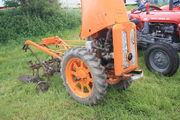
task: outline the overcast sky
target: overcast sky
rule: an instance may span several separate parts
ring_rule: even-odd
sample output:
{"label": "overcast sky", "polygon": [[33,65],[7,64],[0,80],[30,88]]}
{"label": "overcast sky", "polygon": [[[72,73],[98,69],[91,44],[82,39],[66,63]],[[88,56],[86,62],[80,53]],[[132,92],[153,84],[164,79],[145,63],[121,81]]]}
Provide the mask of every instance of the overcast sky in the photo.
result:
{"label": "overcast sky", "polygon": [[3,6],[3,4],[2,0],[0,0],[0,6]]}
{"label": "overcast sky", "polygon": [[3,3],[2,4],[2,0],[0,0],[0,7],[1,7]]}

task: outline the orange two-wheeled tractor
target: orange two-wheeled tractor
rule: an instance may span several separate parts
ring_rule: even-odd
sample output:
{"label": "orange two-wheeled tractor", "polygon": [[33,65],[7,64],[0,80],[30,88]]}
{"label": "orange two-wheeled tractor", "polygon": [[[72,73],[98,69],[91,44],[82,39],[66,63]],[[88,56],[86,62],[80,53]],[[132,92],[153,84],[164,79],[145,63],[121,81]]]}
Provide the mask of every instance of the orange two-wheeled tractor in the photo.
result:
{"label": "orange two-wheeled tractor", "polygon": [[[104,95],[105,95],[108,84],[117,86],[119,90],[123,90],[129,87],[132,81],[143,77],[143,72],[138,69],[138,58],[137,49],[136,32],[136,28],[135,24],[131,23],[128,18],[123,0],[81,0],[82,8],[82,18],[81,39],[85,39],[88,38],[88,41],[81,41],[85,43],[85,46],[77,47],[66,44],[69,42],[81,42],[79,41],[66,41],[62,40],[58,37],[49,38],[43,39],[41,44],[37,44],[31,41],[26,41],[24,48],[26,50],[30,50],[34,54],[30,48],[32,46],[48,54],[54,58],[48,61],[41,62],[37,56],[38,63],[34,64],[30,62],[31,66],[29,68],[38,73],[39,68],[43,68],[45,72],[43,76],[47,76],[52,75],[56,72],[60,72],[66,89],[70,96],[79,102],[84,104],[91,105],[99,103],[99,101],[103,99]],[[34,74],[35,77],[25,76],[24,77],[34,80],[40,76],[38,74]],[[38,81],[38,85],[44,85],[47,83],[43,81]],[[54,50],[50,49],[51,45],[55,45],[58,49]]]}

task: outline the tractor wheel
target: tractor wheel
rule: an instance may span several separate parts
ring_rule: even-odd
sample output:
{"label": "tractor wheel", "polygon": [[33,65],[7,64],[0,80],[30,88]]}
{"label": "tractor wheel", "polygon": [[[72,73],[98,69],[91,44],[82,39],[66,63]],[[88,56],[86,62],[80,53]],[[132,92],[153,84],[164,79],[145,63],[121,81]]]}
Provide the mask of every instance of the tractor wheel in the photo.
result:
{"label": "tractor wheel", "polygon": [[179,57],[177,52],[173,47],[166,43],[162,42],[157,42],[157,43],[150,45],[150,46],[147,50],[145,56],[145,62],[147,67],[150,71],[154,71],[162,74],[166,76],[170,76],[169,77],[175,74],[177,71],[179,67]]}
{"label": "tractor wheel", "polygon": [[103,66],[100,64],[100,60],[95,56],[95,54],[88,52],[89,51],[85,48],[75,47],[77,48],[72,48],[70,49],[66,52],[61,65],[61,72],[62,78],[64,81],[64,86],[65,86],[68,93],[69,93],[71,97],[81,103],[88,105],[98,104],[100,100],[102,100],[106,92],[106,89],[108,85],[106,81],[107,79],[107,77],[104,70],[105,70]]}
{"label": "tractor wheel", "polygon": [[126,90],[127,89],[131,86],[132,82],[132,80],[122,80],[122,81],[115,85],[114,85],[117,90],[122,91]]}

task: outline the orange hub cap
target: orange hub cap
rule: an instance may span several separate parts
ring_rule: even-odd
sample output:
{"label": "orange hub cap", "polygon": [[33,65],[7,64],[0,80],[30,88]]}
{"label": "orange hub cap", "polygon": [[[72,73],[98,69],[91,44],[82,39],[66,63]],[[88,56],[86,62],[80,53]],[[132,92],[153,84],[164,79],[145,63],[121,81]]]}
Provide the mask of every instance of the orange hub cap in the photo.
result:
{"label": "orange hub cap", "polygon": [[86,65],[81,59],[77,58],[73,58],[71,59],[67,62],[66,71],[66,77],[67,83],[73,93],[77,96],[81,98],[86,98],[90,96],[92,92],[93,86],[93,80],[89,69]]}

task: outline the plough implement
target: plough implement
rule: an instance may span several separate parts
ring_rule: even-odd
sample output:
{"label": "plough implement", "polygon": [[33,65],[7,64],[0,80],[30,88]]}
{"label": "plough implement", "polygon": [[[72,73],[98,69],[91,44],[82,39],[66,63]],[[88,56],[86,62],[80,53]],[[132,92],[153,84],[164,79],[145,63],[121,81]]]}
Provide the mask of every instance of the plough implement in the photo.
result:
{"label": "plough implement", "polygon": [[[24,75],[20,77],[21,80],[29,82],[36,82],[39,86],[38,90],[46,90],[50,82],[49,76],[51,76],[56,73],[60,72],[65,86],[67,91],[71,97],[81,103],[89,105],[98,104],[103,98],[105,94],[108,85],[114,85],[120,90],[124,90],[128,88],[131,84],[133,80],[139,79],[143,77],[143,72],[138,69],[137,40],[136,42],[136,28],[134,24],[129,21],[125,8],[123,0],[113,0],[109,1],[99,0],[91,0],[87,1],[83,0],[81,1],[82,7],[82,27],[80,37],[82,41],[65,41],[58,37],[48,38],[42,39],[40,44],[35,43],[31,41],[26,41],[23,50],[30,50],[37,60],[37,63],[30,62],[29,61],[30,65],[29,69],[33,70],[33,76]],[[32,46],[52,56],[52,59],[45,61],[41,62],[39,58],[35,55],[30,46]],[[40,78],[42,77],[48,77],[48,83]],[[39,75],[41,67],[44,72],[42,75]],[[79,42],[82,46],[73,46]],[[89,41],[84,41],[82,40],[87,38]],[[56,46],[51,48],[50,46]]]}
{"label": "plough implement", "polygon": [[[37,83],[38,85],[37,89],[42,91],[47,90],[49,86],[49,82],[43,81],[40,80],[44,77],[46,77],[50,82],[50,78],[49,77],[54,75],[55,73],[59,73],[60,71],[60,63],[64,54],[64,52],[70,48],[78,46],[76,45],[69,45],[68,43],[74,44],[72,43],[78,43],[82,44],[86,42],[86,41],[69,40],[67,41],[61,39],[61,38],[57,36],[55,37],[42,39],[40,44],[30,41],[29,40],[25,42],[25,45],[23,46],[23,50],[27,51],[28,49],[36,59],[37,60],[34,64],[31,60],[27,63],[30,64],[29,69],[33,71],[33,75],[24,75],[20,76],[20,80],[24,82],[30,82]],[[52,56],[52,59],[45,61],[41,61],[39,57],[34,53],[30,46],[32,46]],[[57,48],[57,50],[54,50],[50,49],[50,47]],[[43,69],[43,74],[42,71],[42,70],[39,69]],[[83,47],[85,46],[80,46]]]}

